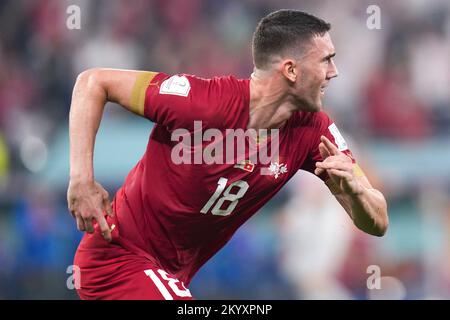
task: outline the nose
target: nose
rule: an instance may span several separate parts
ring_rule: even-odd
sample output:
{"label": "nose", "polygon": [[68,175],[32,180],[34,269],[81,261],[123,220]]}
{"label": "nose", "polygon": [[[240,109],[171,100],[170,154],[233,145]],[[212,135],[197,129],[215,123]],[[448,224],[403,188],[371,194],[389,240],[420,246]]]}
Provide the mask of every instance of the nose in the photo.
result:
{"label": "nose", "polygon": [[327,74],[327,78],[329,79],[337,77],[339,73],[337,68],[335,64],[333,59],[332,58],[328,66]]}

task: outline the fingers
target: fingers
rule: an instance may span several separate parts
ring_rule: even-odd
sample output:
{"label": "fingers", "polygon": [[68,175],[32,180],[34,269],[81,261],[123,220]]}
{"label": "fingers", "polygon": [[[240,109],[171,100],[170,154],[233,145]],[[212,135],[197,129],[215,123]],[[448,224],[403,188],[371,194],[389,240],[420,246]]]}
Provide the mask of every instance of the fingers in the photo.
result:
{"label": "fingers", "polygon": [[94,224],[94,220],[98,223],[101,233],[105,240],[109,242],[112,240],[111,234],[111,230],[106,220],[101,211],[100,211],[94,216],[89,214],[79,215],[81,214],[76,215],[77,228],[81,231],[85,231],[91,234],[95,232]]}
{"label": "fingers", "polygon": [[111,231],[106,221],[104,213],[113,218],[113,212],[108,193],[99,183],[90,181],[74,182],[70,181],[67,196],[69,211],[76,220],[78,230],[87,232],[92,234],[98,226],[103,236],[107,241],[111,241]]}
{"label": "fingers", "polygon": [[326,157],[323,161],[319,162],[316,162],[316,168],[313,172],[317,175],[321,175],[325,170],[332,169],[338,169],[342,170],[351,171],[353,170],[353,165],[350,159],[346,156],[341,153],[340,155]]}
{"label": "fingers", "polygon": [[[326,170],[321,168],[316,167],[315,171],[314,169],[314,174],[317,176],[319,176]],[[316,165],[317,167],[317,162]]]}
{"label": "fingers", "polygon": [[[327,137],[322,135],[321,138],[321,140],[325,147],[331,156],[332,155],[337,155],[341,153],[337,148]],[[320,144],[319,147],[320,149]]]}
{"label": "fingers", "polygon": [[336,177],[338,177],[345,180],[350,181],[352,178],[352,174],[347,171],[345,171],[337,169],[331,169],[327,170],[330,174]]}
{"label": "fingers", "polygon": [[81,215],[73,209],[72,210],[69,206],[69,211],[74,218],[75,218],[77,226],[77,229],[80,231],[85,231],[86,229],[84,221]]}
{"label": "fingers", "polygon": [[325,159],[330,156],[330,154],[328,150],[323,142],[322,141],[319,145],[319,151],[322,157],[322,159]]}
{"label": "fingers", "polygon": [[106,196],[103,200],[103,205],[104,209],[109,217],[114,217],[114,215],[111,204],[109,200],[109,198],[107,194]]}
{"label": "fingers", "polygon": [[[316,169],[314,170],[314,174],[318,176],[322,174],[324,171],[328,171],[329,174],[333,174],[333,172],[338,171],[340,171],[348,173],[348,175],[344,175],[349,179],[353,177],[351,171],[351,167],[347,166],[346,164],[334,163],[317,162],[316,165]],[[344,176],[339,175],[337,176],[342,177]]]}
{"label": "fingers", "polygon": [[351,173],[353,168],[352,163],[348,162],[338,161],[340,160],[330,161],[326,161],[332,158],[329,158],[325,160],[325,161],[316,163],[316,167],[320,169],[326,169],[324,170],[335,169],[342,170]]}
{"label": "fingers", "polygon": [[76,216],[77,229],[80,231],[85,231],[86,229],[83,219],[82,220],[81,216]]}
{"label": "fingers", "polygon": [[317,167],[314,171],[314,173],[316,176],[320,176],[325,170],[318,168]]}
{"label": "fingers", "polygon": [[80,231],[85,231],[91,234],[95,232],[94,223],[96,221],[98,225],[102,235],[109,243],[112,239],[111,234],[111,230],[104,216],[103,215],[102,211],[98,211],[95,215],[90,214],[78,215],[76,221],[77,219],[77,226]]}
{"label": "fingers", "polygon": [[96,219],[101,231],[102,236],[103,236],[106,241],[110,242],[112,238],[111,235],[111,229],[110,229],[108,224],[106,221],[105,217],[102,215],[101,215],[96,218]]}
{"label": "fingers", "polygon": [[89,215],[83,217],[83,221],[85,226],[85,231],[91,234],[94,233],[94,229],[92,219],[93,221],[93,217]]}
{"label": "fingers", "polygon": [[[330,158],[330,153],[323,142],[322,141],[319,145],[319,151],[321,155],[322,159],[327,159],[329,156]],[[314,172],[317,176],[321,175],[325,170],[320,168],[316,168]]]}

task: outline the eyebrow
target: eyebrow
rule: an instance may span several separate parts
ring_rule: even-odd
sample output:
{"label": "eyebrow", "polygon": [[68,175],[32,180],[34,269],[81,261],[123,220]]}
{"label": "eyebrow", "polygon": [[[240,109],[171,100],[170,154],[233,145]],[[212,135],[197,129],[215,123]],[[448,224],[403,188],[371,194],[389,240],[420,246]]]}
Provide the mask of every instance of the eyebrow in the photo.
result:
{"label": "eyebrow", "polygon": [[325,57],[324,58],[323,60],[325,61],[332,58],[336,56],[336,53],[331,53],[333,54],[330,54]]}

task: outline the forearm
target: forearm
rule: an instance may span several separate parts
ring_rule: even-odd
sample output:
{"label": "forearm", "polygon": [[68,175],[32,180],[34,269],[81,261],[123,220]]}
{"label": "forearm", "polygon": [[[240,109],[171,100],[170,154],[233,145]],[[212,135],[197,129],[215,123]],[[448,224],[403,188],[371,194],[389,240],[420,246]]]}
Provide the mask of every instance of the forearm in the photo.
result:
{"label": "forearm", "polygon": [[383,236],[388,228],[387,204],[385,199],[381,192],[375,189],[363,187],[361,192],[357,194],[349,194],[343,193],[336,195],[336,197],[350,215],[355,225],[356,226],[363,231],[376,236]]}
{"label": "forearm", "polygon": [[70,150],[70,179],[90,180],[94,180],[93,163],[93,154],[96,134],[98,130],[107,98],[107,94],[98,81],[95,70],[89,70],[80,74],[77,79],[73,92],[69,120]]}

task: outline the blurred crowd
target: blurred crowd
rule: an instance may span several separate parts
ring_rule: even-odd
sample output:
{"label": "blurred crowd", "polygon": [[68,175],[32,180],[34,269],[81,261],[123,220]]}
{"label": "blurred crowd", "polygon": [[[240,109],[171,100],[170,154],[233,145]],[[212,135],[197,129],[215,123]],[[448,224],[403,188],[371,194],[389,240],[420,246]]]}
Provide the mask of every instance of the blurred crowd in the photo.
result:
{"label": "blurred crowd", "polygon": [[[67,270],[81,236],[66,209],[66,187],[68,172],[59,173],[59,184],[44,178],[62,161],[55,149],[56,141],[64,141],[67,149],[68,115],[72,90],[77,74],[90,67],[106,67],[162,71],[169,74],[190,73],[205,77],[230,74],[246,78],[252,73],[251,37],[257,21],[270,12],[282,8],[300,9],[318,15],[332,24],[331,34],[337,53],[335,60],[340,74],[327,89],[325,100],[326,109],[335,120],[376,187],[382,189],[388,200],[391,225],[387,235],[380,239],[367,236],[355,229],[346,215],[319,182],[303,173],[293,180],[288,187],[239,231],[227,247],[209,262],[194,279],[191,290],[198,298],[363,299],[378,298],[450,298],[450,142],[450,2],[443,0],[375,1],[380,9],[381,29],[369,29],[367,8],[374,1],[253,0],[240,1],[198,0],[7,0],[0,2],[0,297],[13,299],[76,298],[75,293],[66,286]],[[107,127],[111,120],[132,128],[138,119],[118,108],[108,108],[103,125]],[[368,266],[377,266],[381,269],[382,289],[367,289]],[[70,4],[81,8],[81,29],[69,29],[66,24]],[[124,176],[115,176],[105,187],[112,191],[119,187]],[[110,160],[120,162],[117,155]]]}

